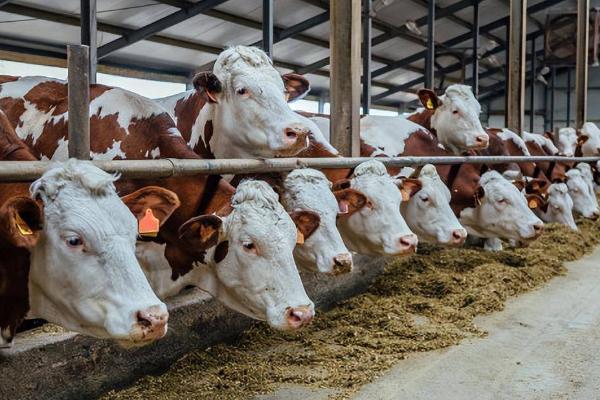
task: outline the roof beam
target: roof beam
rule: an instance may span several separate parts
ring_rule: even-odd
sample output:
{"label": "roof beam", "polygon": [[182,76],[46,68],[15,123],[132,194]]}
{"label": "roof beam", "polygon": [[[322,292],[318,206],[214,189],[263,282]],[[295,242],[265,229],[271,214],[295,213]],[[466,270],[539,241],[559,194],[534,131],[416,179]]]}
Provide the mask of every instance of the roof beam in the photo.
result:
{"label": "roof beam", "polygon": [[6,5],[12,1],[13,0],[0,0],[0,8]]}
{"label": "roof beam", "polygon": [[194,4],[187,8],[178,11],[141,28],[135,30],[121,37],[98,48],[97,52],[98,60],[114,52],[137,42],[148,38],[166,29],[178,24],[199,14],[206,10],[213,8],[223,3],[228,0],[205,0]]}

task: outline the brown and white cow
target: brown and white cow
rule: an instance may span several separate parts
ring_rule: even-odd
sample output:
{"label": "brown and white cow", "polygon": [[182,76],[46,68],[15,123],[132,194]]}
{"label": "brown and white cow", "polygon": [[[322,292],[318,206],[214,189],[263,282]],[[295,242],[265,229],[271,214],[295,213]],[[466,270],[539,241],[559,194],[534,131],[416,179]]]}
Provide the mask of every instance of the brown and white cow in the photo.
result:
{"label": "brown and white cow", "polygon": [[[242,213],[259,211],[256,207],[239,205],[240,212],[234,212],[230,222],[222,222],[232,208],[235,189],[219,177],[202,175],[198,176],[157,180],[121,181],[117,183],[120,193],[131,193],[146,185],[159,185],[177,194],[182,203],[165,224],[155,240],[166,244],[153,257],[167,260],[171,270],[170,279],[176,282],[202,263],[219,272],[208,289],[217,299],[227,303],[228,292],[234,292],[250,317],[258,318],[271,317],[274,310],[283,310],[277,318],[269,321],[273,326],[284,328],[297,328],[311,320],[313,312],[312,303],[305,295],[295,264],[288,265],[293,247],[289,242],[295,242],[296,234],[289,240],[283,240],[280,245],[269,241],[268,237],[281,229],[280,235],[287,235],[287,224],[271,226],[271,232],[257,230],[250,239],[237,237],[236,231],[251,230],[244,223],[256,218]],[[93,159],[141,159],[165,157],[182,158],[200,158],[186,144],[172,119],[164,109],[153,101],[122,89],[92,84],[90,105],[91,153]],[[60,160],[66,157],[68,125],[67,103],[68,103],[66,82],[40,77],[17,78],[4,76],[0,80],[0,106],[6,113],[16,132],[38,158]],[[264,265],[264,280],[260,287],[252,287],[243,279],[244,271],[252,269],[252,265]],[[254,240],[263,243],[257,259],[245,256],[248,247]],[[296,219],[300,230],[305,229],[304,225],[318,226],[312,217],[300,218],[311,213],[302,213]],[[226,241],[228,246],[222,245],[216,258],[206,258],[206,249]],[[286,280],[280,283],[281,274],[275,271],[279,265],[285,265]],[[252,196],[240,196],[238,201],[252,203]],[[218,244],[212,239],[215,232],[220,232]],[[275,287],[286,288],[280,292],[271,289]],[[164,283],[151,282],[154,288]],[[284,220],[292,221],[286,213]],[[216,229],[222,226],[228,226],[225,230]]]}
{"label": "brown and white cow", "polygon": [[423,89],[418,91],[419,98],[424,107],[424,110],[418,110],[407,118],[424,127],[437,136],[440,143],[452,153],[459,155],[466,151],[483,149],[488,146],[489,137],[483,128],[479,119],[479,115],[481,111],[481,106],[473,94],[470,86],[456,84],[448,86],[443,96],[438,97],[433,90]]}
{"label": "brown and white cow", "polygon": [[265,158],[294,156],[306,147],[309,135],[313,134],[310,129],[288,105],[286,101],[304,96],[310,89],[308,81],[300,75],[294,74],[281,75],[275,70],[269,57],[260,48],[244,46],[234,46],[223,51],[216,60],[212,72],[201,72],[193,78],[194,89],[173,96],[155,100],[172,115],[189,146],[206,158]]}

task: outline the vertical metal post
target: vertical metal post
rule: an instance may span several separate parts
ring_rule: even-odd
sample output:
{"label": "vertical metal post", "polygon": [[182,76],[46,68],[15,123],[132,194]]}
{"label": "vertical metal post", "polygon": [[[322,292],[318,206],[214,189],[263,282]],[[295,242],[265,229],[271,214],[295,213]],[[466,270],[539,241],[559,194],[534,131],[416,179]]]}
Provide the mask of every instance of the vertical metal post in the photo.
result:
{"label": "vertical metal post", "polygon": [[425,87],[430,89],[434,89],[435,81],[435,73],[434,69],[435,57],[435,6],[436,0],[428,0],[428,13],[427,22],[428,26],[427,49],[426,58],[425,81]]}
{"label": "vertical metal post", "polygon": [[262,32],[263,34],[262,43],[262,47],[269,57],[273,58],[273,0],[263,0]]}
{"label": "vertical metal post", "polygon": [[552,68],[551,66],[550,97],[550,130],[554,132],[554,122],[555,100],[555,85],[556,71],[554,65]]}
{"label": "vertical metal post", "polygon": [[363,64],[362,73],[362,104],[363,114],[369,114],[371,102],[371,45],[372,27],[371,18],[372,0],[363,0],[363,24],[362,28],[363,32],[362,47],[362,60]]}
{"label": "vertical metal post", "polygon": [[361,0],[330,0],[331,25],[330,32],[330,85],[331,107],[331,144],[338,149],[343,156],[358,156],[360,152],[359,123],[360,119],[360,97],[361,87],[360,83],[361,51]]}
{"label": "vertical metal post", "polygon": [[508,99],[506,112],[507,116],[507,128],[520,133],[523,129],[525,105],[525,68],[526,54],[525,50],[526,46],[526,0],[510,0],[510,26],[506,29],[510,30],[508,46],[510,50],[508,54],[507,64],[508,72],[507,93],[506,95]]}
{"label": "vertical metal post", "polygon": [[320,95],[318,99],[318,112],[319,114],[323,114],[324,113],[325,103],[326,101],[324,95]]}
{"label": "vertical metal post", "polygon": [[571,68],[567,66],[567,74],[566,95],[566,121],[565,126],[570,126],[571,122]]}
{"label": "vertical metal post", "polygon": [[477,99],[479,92],[479,60],[478,56],[479,40],[479,0],[473,0],[473,27],[472,50],[473,54],[472,67],[472,89],[475,96]]}
{"label": "vertical metal post", "polygon": [[506,48],[505,51],[505,85],[504,96],[505,106],[504,111],[505,109],[504,116],[505,118],[504,125],[508,127],[508,113],[510,97],[509,94],[509,72],[508,63],[510,59],[510,45],[509,47],[510,39],[510,27],[507,27],[505,35]]}
{"label": "vertical metal post", "polygon": [[68,63],[68,113],[69,117],[68,126],[68,149],[69,157],[73,157],[86,160],[90,160],[90,135],[89,110],[89,47],[82,45],[69,45],[67,49]]}
{"label": "vertical metal post", "polygon": [[89,75],[90,83],[96,83],[97,55],[97,31],[96,8],[96,0],[80,0],[81,24],[80,28],[81,32],[81,44],[89,47]]}
{"label": "vertical metal post", "polygon": [[544,104],[544,131],[549,131],[550,129],[550,125],[549,121],[550,119],[548,110],[549,98],[549,90],[548,85],[544,85],[544,96],[543,100]]}
{"label": "vertical metal post", "polygon": [[587,118],[587,97],[588,75],[588,60],[589,38],[589,0],[577,0],[577,39],[576,50],[576,79],[575,83],[576,105],[576,114],[575,118],[576,124],[575,128],[580,129]]}
{"label": "vertical metal post", "polygon": [[537,67],[536,62],[536,42],[535,38],[532,38],[531,43],[531,73],[530,77],[531,81],[530,88],[530,132],[534,132],[535,112],[535,99],[536,77],[536,71]]}

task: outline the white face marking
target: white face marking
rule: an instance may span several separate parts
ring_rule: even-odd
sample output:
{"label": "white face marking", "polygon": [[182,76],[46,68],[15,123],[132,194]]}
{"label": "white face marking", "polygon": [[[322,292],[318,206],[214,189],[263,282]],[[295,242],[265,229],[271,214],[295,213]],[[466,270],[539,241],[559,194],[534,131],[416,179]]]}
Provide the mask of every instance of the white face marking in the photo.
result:
{"label": "white face marking", "polygon": [[[299,267],[312,271],[316,271],[324,273],[335,273],[340,267],[340,260],[346,259],[351,260],[351,256],[342,239],[336,225],[337,216],[339,209],[338,203],[331,190],[331,185],[323,173],[313,169],[298,169],[289,173],[284,182],[284,192],[282,198],[282,202],[288,212],[299,210],[307,210],[315,212],[320,216],[320,225],[302,245],[297,245],[294,251],[294,257]],[[348,267],[344,272],[350,272]]]}
{"label": "white face marking", "polygon": [[465,151],[475,148],[481,148],[483,144],[487,145],[489,138],[482,126],[479,117],[481,107],[479,103],[475,98],[469,86],[456,84],[448,87],[444,95],[440,97],[442,105],[437,108],[431,118],[431,127],[436,130],[437,137],[442,145],[450,151],[456,154],[460,154]]}
{"label": "white face marking", "polygon": [[[417,234],[420,242],[425,242],[441,244],[462,244],[467,235],[466,231],[460,224],[450,206],[451,193],[439,176],[433,165],[425,165],[418,178],[422,185],[421,189],[406,202],[402,202],[401,208],[402,214],[411,230]],[[403,170],[403,176],[409,176],[413,171]]]}
{"label": "white face marking", "polygon": [[521,137],[514,132],[508,129],[504,128],[498,135],[501,139],[506,141],[511,140],[519,149],[524,155],[529,156],[530,154],[525,142]]}
{"label": "white face marking", "polygon": [[369,156],[376,157],[374,156],[383,155],[393,157],[404,153],[405,141],[415,132],[425,129],[419,125],[402,117],[396,117],[374,116],[369,115],[364,117],[360,120],[361,138],[366,144],[375,148],[375,152]]}
{"label": "white face marking", "polygon": [[594,123],[590,122],[583,123],[583,125],[579,133],[580,136],[587,137],[587,140],[582,144],[581,148],[583,156],[595,156],[600,155],[600,129]]}
{"label": "white face marking", "polygon": [[88,163],[72,160],[48,171],[32,185],[32,194],[41,198],[44,204],[44,228],[42,236],[32,251],[29,281],[31,315],[62,325],[67,329],[102,338],[109,338],[140,343],[151,338],[138,322],[138,313],[152,309],[163,316],[167,316],[165,305],[155,296],[139,266],[134,253],[137,234],[137,221],[117,195],[113,183],[115,178]]}
{"label": "white face marking", "polygon": [[547,193],[547,207],[545,212],[538,207],[536,210],[536,214],[545,222],[552,223],[552,222],[566,225],[574,230],[578,230],[573,217],[573,201],[569,195],[567,185],[563,183],[558,183],[556,184],[551,184]]}
{"label": "white face marking", "polygon": [[371,203],[352,214],[353,215],[338,218],[338,227],[348,248],[355,252],[368,255],[390,255],[412,253],[417,246],[417,238],[407,225],[400,212],[401,192],[387,172],[384,165],[376,160],[369,160],[356,167],[351,183],[351,187],[363,193]]}
{"label": "white face marking", "polygon": [[484,190],[485,194],[481,200],[481,204],[475,208],[465,208],[460,215],[459,220],[469,233],[479,237],[524,240],[530,240],[536,237],[540,233],[534,228],[543,226],[542,222],[530,209],[524,196],[515,186],[496,171],[488,171],[480,179],[480,185]]}
{"label": "white face marking", "polygon": [[545,150],[550,152],[550,154],[558,154],[559,151],[550,139],[542,135],[537,134],[533,133],[530,133],[523,131],[523,139],[527,142],[533,142],[537,144]]}
{"label": "white face marking", "polygon": [[559,129],[557,137],[557,147],[560,153],[566,156],[574,156],[577,144],[577,133],[575,129],[568,127]]}
{"label": "white face marking", "polygon": [[598,203],[593,188],[593,183],[588,181],[580,169],[574,168],[566,172],[567,178],[567,185],[569,190],[569,194],[573,201],[573,210],[586,218],[596,219],[600,214]]}

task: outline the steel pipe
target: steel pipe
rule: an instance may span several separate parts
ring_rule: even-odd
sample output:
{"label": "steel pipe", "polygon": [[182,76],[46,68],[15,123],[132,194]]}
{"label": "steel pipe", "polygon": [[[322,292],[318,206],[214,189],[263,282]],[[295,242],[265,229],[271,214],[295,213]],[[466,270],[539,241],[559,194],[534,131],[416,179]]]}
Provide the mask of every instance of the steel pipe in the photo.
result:
{"label": "steel pipe", "polygon": [[[142,179],[176,177],[202,174],[239,174],[289,171],[300,168],[332,169],[337,168],[353,168],[363,162],[375,159],[368,157],[339,157],[335,158],[283,158],[259,160],[249,159],[196,160],[188,159],[129,160],[91,161],[95,165],[104,171],[120,174],[123,178]],[[377,160],[390,167],[416,166],[425,164],[444,165],[468,163],[479,164],[491,164],[552,161],[567,162],[592,162],[599,161],[600,157],[527,156],[459,156],[437,157],[408,157],[391,158],[377,157]],[[0,181],[5,182],[31,181],[38,178],[50,167],[56,163],[49,161],[0,161]]]}

